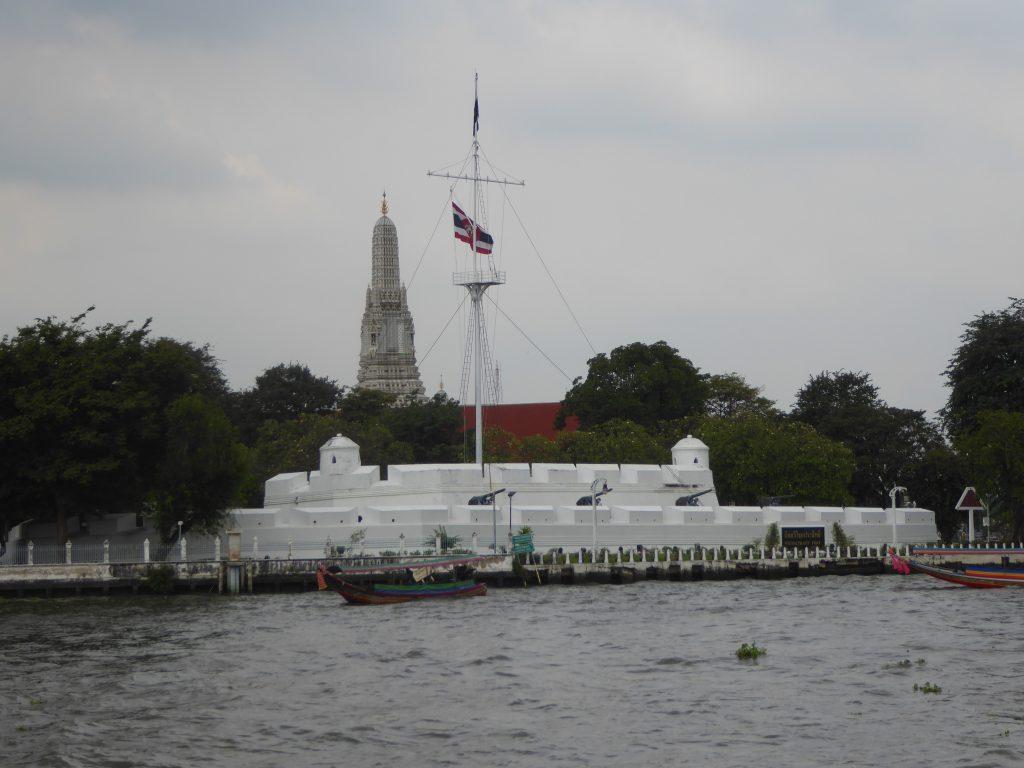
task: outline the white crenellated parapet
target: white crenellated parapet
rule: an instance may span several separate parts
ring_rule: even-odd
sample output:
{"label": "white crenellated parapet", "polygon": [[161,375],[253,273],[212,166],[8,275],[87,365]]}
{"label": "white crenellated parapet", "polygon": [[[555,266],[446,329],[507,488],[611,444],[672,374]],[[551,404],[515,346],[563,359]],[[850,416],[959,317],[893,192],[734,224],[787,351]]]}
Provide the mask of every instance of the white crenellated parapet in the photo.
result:
{"label": "white crenellated parapet", "polygon": [[592,483],[599,478],[603,478],[611,488],[619,484],[620,470],[618,464],[578,464],[576,482],[588,485]]}
{"label": "white crenellated parapet", "polygon": [[533,465],[532,482],[535,483],[555,485],[579,485],[577,469],[575,464],[555,463],[537,463]]}

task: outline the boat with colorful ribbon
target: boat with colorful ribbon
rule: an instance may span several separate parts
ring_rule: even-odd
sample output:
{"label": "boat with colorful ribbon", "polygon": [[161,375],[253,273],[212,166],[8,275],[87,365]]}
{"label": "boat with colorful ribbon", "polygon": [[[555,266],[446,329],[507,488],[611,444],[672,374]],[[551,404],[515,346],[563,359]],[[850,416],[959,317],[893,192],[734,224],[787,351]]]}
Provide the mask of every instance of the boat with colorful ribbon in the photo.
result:
{"label": "boat with colorful ribbon", "polygon": [[905,559],[898,556],[890,549],[890,556],[894,570],[902,574],[921,573],[943,581],[972,588],[983,589],[1024,586],[1024,566],[1018,565],[974,564],[962,564],[952,568],[929,565],[909,557]]}

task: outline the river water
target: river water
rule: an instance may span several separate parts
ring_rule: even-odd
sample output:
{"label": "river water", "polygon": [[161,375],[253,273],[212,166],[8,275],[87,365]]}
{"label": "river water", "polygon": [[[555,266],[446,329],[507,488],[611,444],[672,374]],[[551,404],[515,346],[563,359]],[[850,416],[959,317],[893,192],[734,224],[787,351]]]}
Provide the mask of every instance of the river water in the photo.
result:
{"label": "river water", "polygon": [[[0,766],[594,766],[703,764],[709,766],[1021,766],[1024,762],[1024,589],[979,591],[950,587],[924,577],[880,576],[695,583],[645,582],[627,586],[589,586],[493,591],[485,598],[363,608],[345,606],[336,594],[0,600]],[[769,650],[758,662],[739,661],[734,650],[748,640]],[[927,681],[942,687],[938,695],[913,691]],[[910,658],[910,668],[891,666]]]}

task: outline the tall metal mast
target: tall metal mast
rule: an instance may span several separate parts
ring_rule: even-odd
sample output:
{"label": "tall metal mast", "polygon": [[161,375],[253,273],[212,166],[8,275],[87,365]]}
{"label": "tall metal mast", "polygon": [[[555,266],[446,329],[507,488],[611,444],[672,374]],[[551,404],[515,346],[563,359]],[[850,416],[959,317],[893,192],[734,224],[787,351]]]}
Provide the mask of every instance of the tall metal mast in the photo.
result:
{"label": "tall metal mast", "polygon": [[475,441],[475,460],[483,472],[483,416],[482,412],[484,316],[482,302],[484,294],[488,287],[505,283],[505,272],[495,270],[492,259],[488,258],[485,266],[481,268],[477,245],[477,234],[481,183],[493,183],[524,186],[525,181],[502,178],[481,177],[479,164],[480,146],[477,138],[479,114],[477,88],[478,74],[474,76],[474,114],[472,151],[473,171],[471,176],[428,171],[427,175],[456,180],[473,181],[473,218],[471,251],[473,256],[473,270],[453,273],[453,284],[463,286],[468,290],[471,301],[471,320],[473,324],[474,338],[473,350],[474,355]]}

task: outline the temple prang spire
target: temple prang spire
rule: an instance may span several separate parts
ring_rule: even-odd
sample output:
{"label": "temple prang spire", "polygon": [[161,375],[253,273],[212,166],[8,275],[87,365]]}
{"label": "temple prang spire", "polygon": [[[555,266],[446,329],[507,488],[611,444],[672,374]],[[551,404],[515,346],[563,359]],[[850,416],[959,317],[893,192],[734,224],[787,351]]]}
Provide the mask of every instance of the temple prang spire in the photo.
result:
{"label": "temple prang spire", "polygon": [[401,400],[422,398],[425,390],[421,382],[415,355],[413,318],[408,307],[406,291],[400,280],[399,255],[397,229],[388,215],[389,209],[385,191],[382,195],[380,208],[381,214],[373,229],[371,255],[371,280],[366,293],[366,301],[361,330],[360,364],[357,379],[357,386],[391,393]]}

